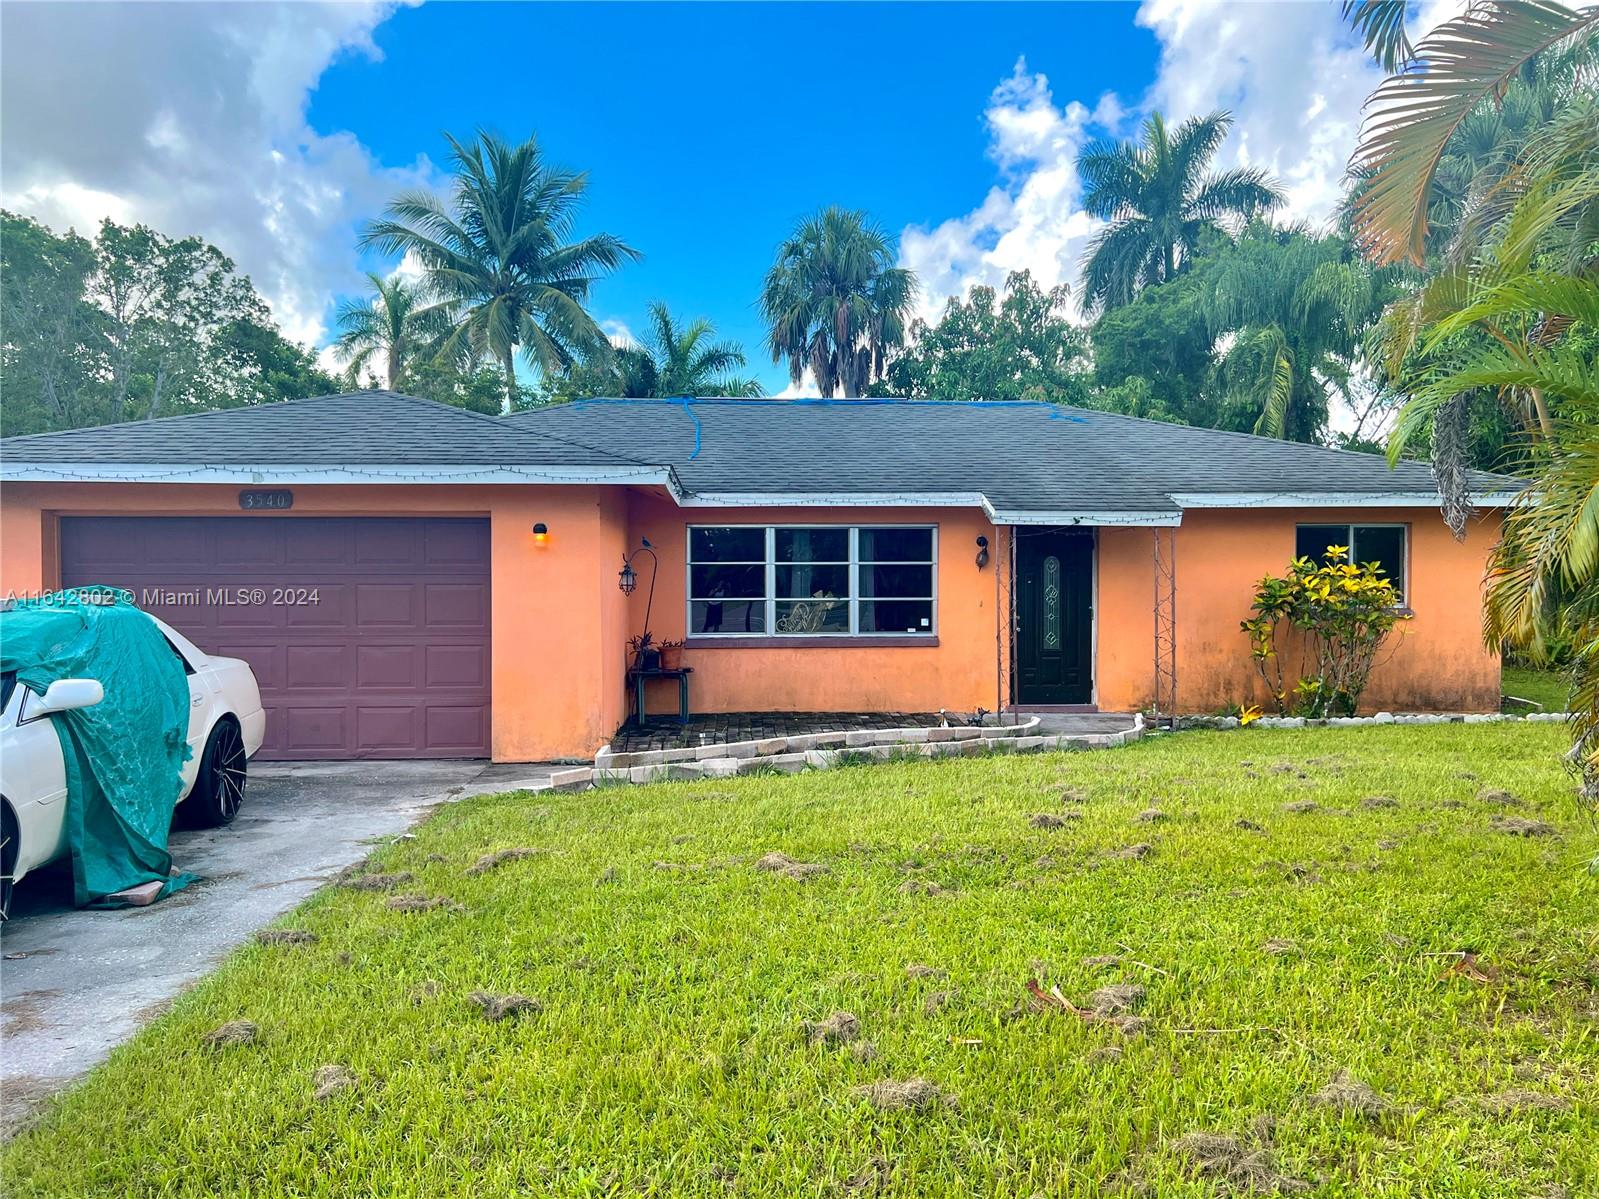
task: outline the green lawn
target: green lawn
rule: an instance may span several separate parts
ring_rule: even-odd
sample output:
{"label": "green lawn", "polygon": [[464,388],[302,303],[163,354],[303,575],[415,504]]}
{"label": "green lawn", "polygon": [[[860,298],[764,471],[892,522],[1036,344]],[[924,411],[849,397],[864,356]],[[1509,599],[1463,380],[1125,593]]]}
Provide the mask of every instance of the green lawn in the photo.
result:
{"label": "green lawn", "polygon": [[[812,774],[464,801],[375,855],[369,871],[413,874],[393,891],[328,888],[280,926],[315,933],[315,943],[254,945],[239,953],[10,1145],[1,1159],[7,1196],[417,1196],[1229,1195],[1275,1187],[1326,1196],[1514,1196],[1599,1194],[1599,879],[1588,872],[1599,838],[1572,801],[1559,727],[1520,724],[1187,733],[1112,752],[899,763]],[[1108,984],[1137,984],[1142,1029],[1027,1001],[1033,978],[1078,1009]],[[527,995],[538,1007],[490,1021],[470,993]],[[255,1040],[208,1047],[207,1033],[237,1019],[257,1025]],[[861,1088],[919,1078],[932,1086],[876,1095],[919,1103],[880,1107]],[[1492,826],[1508,817],[1549,822],[1555,835],[1517,837]],[[765,871],[754,864],[772,850],[826,871]],[[483,853],[515,846],[543,850],[471,873]],[[409,894],[464,905],[394,911],[390,896]],[[343,1066],[345,1084],[318,1100],[316,1072]],[[1519,807],[1479,793],[1504,788]]]}
{"label": "green lawn", "polygon": [[[1502,693],[1507,697],[1533,701],[1544,711],[1563,712],[1568,708],[1569,676],[1564,670],[1547,670],[1507,665],[1502,668]],[[1507,710],[1531,711],[1524,705],[1510,704],[1507,699]]]}

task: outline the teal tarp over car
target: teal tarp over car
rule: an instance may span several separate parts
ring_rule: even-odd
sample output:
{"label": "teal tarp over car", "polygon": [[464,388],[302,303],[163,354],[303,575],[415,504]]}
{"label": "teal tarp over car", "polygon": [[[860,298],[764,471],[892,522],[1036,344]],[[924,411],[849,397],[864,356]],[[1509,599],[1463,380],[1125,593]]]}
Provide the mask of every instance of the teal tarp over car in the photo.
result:
{"label": "teal tarp over car", "polygon": [[0,671],[15,672],[19,683],[42,695],[53,681],[69,678],[97,679],[104,687],[104,699],[94,706],[50,715],[60,741],[67,783],[65,818],[77,906],[122,906],[105,898],[127,888],[159,880],[163,897],[196,881],[191,874],[172,875],[167,843],[171,819],[182,790],[181,767],[191,752],[187,740],[189,693],[184,667],[152,618],[134,606],[128,593],[106,588],[85,588],[13,603],[0,613]]}

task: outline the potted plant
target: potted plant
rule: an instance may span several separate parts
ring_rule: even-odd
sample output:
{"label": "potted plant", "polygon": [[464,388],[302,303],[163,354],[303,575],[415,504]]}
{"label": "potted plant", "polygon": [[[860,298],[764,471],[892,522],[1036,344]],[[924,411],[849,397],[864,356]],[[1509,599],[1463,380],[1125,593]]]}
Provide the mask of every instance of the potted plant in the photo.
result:
{"label": "potted plant", "polygon": [[633,653],[633,669],[647,671],[660,669],[661,655],[653,640],[653,636],[648,630],[644,633],[629,640],[628,644]]}
{"label": "potted plant", "polygon": [[682,669],[682,656],[684,648],[684,641],[678,641],[663,641],[657,646],[660,656],[660,668],[669,671]]}

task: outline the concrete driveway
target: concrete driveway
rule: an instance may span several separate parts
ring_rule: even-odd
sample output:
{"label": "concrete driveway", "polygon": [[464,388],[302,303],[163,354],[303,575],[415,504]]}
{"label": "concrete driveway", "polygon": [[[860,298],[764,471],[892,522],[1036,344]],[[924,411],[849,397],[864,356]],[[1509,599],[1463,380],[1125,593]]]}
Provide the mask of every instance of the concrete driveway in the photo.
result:
{"label": "concrete driveway", "polygon": [[74,910],[70,869],[65,861],[29,875],[14,891],[12,919],[0,931],[0,1039],[0,1130],[13,1130],[38,1104],[90,1069],[260,928],[302,901],[341,868],[363,857],[372,843],[405,831],[437,804],[472,795],[507,791],[548,773],[548,767],[461,762],[252,763],[246,802],[233,824],[221,830],[175,831],[170,842],[176,866],[202,875],[205,881],[150,907],[108,911]]}

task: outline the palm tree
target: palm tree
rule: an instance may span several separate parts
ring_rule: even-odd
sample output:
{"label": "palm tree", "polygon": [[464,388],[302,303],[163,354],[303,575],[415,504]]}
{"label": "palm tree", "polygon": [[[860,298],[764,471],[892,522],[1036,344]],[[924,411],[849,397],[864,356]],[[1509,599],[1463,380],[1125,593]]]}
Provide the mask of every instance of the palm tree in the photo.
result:
{"label": "palm tree", "polygon": [[504,371],[508,410],[516,393],[515,354],[542,373],[558,373],[581,357],[605,354],[609,343],[585,305],[596,280],[639,254],[609,233],[569,241],[587,183],[586,175],[546,165],[534,138],[515,145],[481,131],[470,145],[447,136],[456,179],[450,203],[422,190],[404,193],[387,206],[385,219],[369,224],[360,243],[387,253],[413,253],[424,269],[430,290],[459,309],[461,320],[440,352],[452,358],[466,347],[494,358]]}
{"label": "palm tree", "polygon": [[712,342],[716,332],[711,322],[701,317],[680,328],[664,302],[656,301],[649,306],[650,330],[642,345],[625,347],[616,352],[621,380],[621,395],[629,397],[756,397],[764,392],[757,379],[736,377],[733,373],[747,364],[742,349],[734,342]]}
{"label": "palm tree", "polygon": [[1217,112],[1187,120],[1171,133],[1163,117],[1155,112],[1145,121],[1141,143],[1101,141],[1090,146],[1080,155],[1077,166],[1086,188],[1083,203],[1086,212],[1109,223],[1091,242],[1083,270],[1083,297],[1091,309],[1116,308],[1130,302],[1143,287],[1173,279],[1193,255],[1203,234],[1229,219],[1248,220],[1281,204],[1283,195],[1261,170],[1246,167],[1212,174],[1206,172],[1231,123],[1230,113]]}
{"label": "palm tree", "polygon": [[1205,261],[1195,274],[1211,334],[1220,348],[1215,375],[1223,402],[1257,414],[1253,431],[1259,435],[1317,443],[1325,432],[1333,395],[1349,400],[1367,328],[1380,317],[1393,294],[1392,271],[1373,269],[1357,257],[1346,240],[1338,236],[1315,237],[1300,229],[1276,229],[1256,221],[1245,230],[1237,243]]}
{"label": "palm tree", "polygon": [[1477,228],[1470,256],[1452,263],[1394,314],[1394,361],[1419,360],[1398,382],[1409,397],[1389,445],[1392,458],[1428,423],[1432,428],[1434,466],[1450,525],[1462,536],[1469,509],[1458,433],[1472,395],[1487,391],[1517,412],[1527,433],[1527,486],[1506,512],[1501,537],[1490,558],[1484,628],[1490,646],[1510,644],[1537,651],[1551,635],[1572,643],[1573,753],[1586,799],[1599,803],[1599,504],[1599,379],[1593,367],[1599,328],[1599,106],[1591,91],[1599,31],[1599,5],[1575,12],[1544,0],[1482,0],[1414,46],[1417,70],[1392,76],[1374,93],[1351,169],[1366,182],[1353,207],[1353,225],[1370,259],[1425,263],[1435,182],[1451,139],[1479,111],[1498,102],[1513,78],[1541,55],[1574,51],[1574,100],[1530,137],[1489,190],[1475,197],[1461,223]]}
{"label": "palm tree", "polygon": [[840,389],[847,398],[859,397],[883,373],[890,351],[903,344],[917,285],[913,271],[893,266],[893,251],[880,228],[869,223],[865,213],[833,206],[805,219],[782,244],[766,277],[759,303],[769,327],[768,342],[774,364],[787,359],[792,383],[799,383],[808,367],[822,396],[830,397]]}
{"label": "palm tree", "polygon": [[423,289],[399,276],[388,279],[374,273],[367,274],[374,292],[368,297],[343,301],[335,318],[338,334],[333,343],[335,354],[346,366],[346,385],[354,387],[376,358],[382,358],[387,386],[398,387],[406,368],[415,356],[435,346],[452,328],[447,306],[429,302]]}

